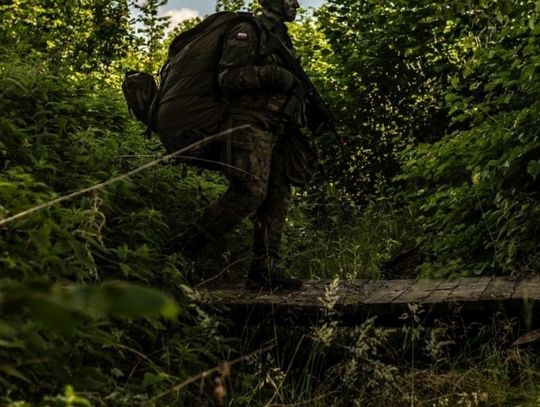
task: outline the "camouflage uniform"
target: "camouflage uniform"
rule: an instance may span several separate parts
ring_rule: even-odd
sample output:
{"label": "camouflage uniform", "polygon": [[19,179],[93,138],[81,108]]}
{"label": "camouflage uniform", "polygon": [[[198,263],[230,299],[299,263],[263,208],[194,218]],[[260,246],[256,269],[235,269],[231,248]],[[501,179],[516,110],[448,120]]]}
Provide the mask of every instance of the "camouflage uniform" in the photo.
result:
{"label": "camouflage uniform", "polygon": [[[260,61],[259,50],[265,41],[264,29],[260,33],[256,25],[244,22],[231,27],[224,42],[223,51],[219,64],[219,83],[231,105],[230,120],[225,127],[251,126],[234,132],[222,146],[220,161],[231,165],[223,170],[230,183],[228,191],[217,201],[211,204],[191,229],[191,246],[193,258],[208,241],[213,240],[230,231],[245,218],[255,212],[254,225],[252,270],[265,270],[272,273],[275,262],[279,257],[280,244],[291,195],[291,188],[285,169],[284,139],[287,131],[279,115],[280,109],[287,99],[291,88],[298,85],[295,77],[281,66],[278,56],[271,55]],[[293,48],[284,22],[262,15],[257,17],[261,25],[280,38],[284,44]]]}

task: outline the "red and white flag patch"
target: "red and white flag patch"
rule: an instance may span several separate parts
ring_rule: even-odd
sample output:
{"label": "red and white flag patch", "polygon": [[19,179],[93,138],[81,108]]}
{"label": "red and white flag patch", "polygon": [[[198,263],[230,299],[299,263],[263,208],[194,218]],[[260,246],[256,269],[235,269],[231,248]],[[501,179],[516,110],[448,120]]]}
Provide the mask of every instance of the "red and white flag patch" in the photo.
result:
{"label": "red and white flag patch", "polygon": [[236,35],[236,39],[241,41],[245,41],[248,40],[249,36],[248,33],[243,32],[240,32]]}

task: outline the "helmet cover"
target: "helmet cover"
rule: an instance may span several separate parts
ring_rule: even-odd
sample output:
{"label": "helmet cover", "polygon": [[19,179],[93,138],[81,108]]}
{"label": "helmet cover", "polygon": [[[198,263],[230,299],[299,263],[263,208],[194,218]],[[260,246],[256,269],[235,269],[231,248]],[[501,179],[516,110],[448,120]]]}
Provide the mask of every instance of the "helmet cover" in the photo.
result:
{"label": "helmet cover", "polygon": [[300,6],[299,5],[298,0],[259,0],[261,7],[266,10],[274,13],[282,18],[286,21],[292,22],[296,18],[297,10]]}

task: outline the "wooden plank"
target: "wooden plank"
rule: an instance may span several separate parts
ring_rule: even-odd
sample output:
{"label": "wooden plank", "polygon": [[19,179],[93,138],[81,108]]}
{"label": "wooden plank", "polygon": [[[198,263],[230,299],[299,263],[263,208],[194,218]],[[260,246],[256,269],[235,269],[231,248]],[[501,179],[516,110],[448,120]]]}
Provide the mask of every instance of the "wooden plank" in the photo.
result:
{"label": "wooden plank", "polygon": [[445,280],[425,298],[424,297],[423,303],[436,303],[445,302],[450,295],[453,290],[457,288],[461,284],[464,279],[458,279],[454,280]]}
{"label": "wooden plank", "polygon": [[414,282],[410,287],[399,296],[393,300],[393,303],[422,303],[426,298],[430,296],[433,291],[437,290],[444,280],[440,279],[419,279]]}
{"label": "wooden plank", "polygon": [[[502,277],[480,277],[451,280],[359,280],[340,283],[333,291],[337,297],[333,317],[345,325],[354,325],[362,323],[368,316],[377,315],[378,323],[387,325],[400,324],[399,316],[413,303],[424,305],[423,321],[428,324],[440,318],[452,317],[454,311],[459,310],[459,318],[469,321],[488,321],[493,311],[503,311],[509,316],[537,315],[540,307],[540,278],[523,281],[515,281]],[[258,324],[278,321],[281,325],[315,325],[328,318],[323,300],[332,280],[311,280],[304,282],[304,286],[301,290],[292,292],[280,290],[274,292],[246,290],[242,282],[229,284],[225,287],[199,290],[196,298],[201,304],[226,305],[224,312],[233,320],[242,325]],[[539,322],[538,317],[530,318],[530,326],[536,326]]]}
{"label": "wooden plank", "polygon": [[281,295],[288,303],[300,306],[307,305],[325,308],[325,299],[328,292],[328,296],[336,295],[337,299],[336,304],[342,304],[348,301],[350,296],[363,292],[365,286],[369,284],[370,280],[359,280],[348,282],[340,282],[335,289],[331,288],[332,280],[313,280],[305,282],[301,290],[294,292],[281,291]]}
{"label": "wooden plank", "polygon": [[[414,284],[414,280],[406,279],[408,280],[403,279],[399,280],[394,280],[378,281],[378,287],[373,290],[360,301],[356,307],[356,312],[353,308],[349,313],[353,312],[364,315],[366,317],[377,315],[381,318],[383,316],[389,316],[399,313],[393,307],[392,300],[398,297],[412,285]],[[355,307],[352,303],[351,307]]]}
{"label": "wooden plank", "polygon": [[538,277],[528,280],[524,280],[517,283],[515,289],[514,293],[512,295],[512,300],[517,300],[540,301],[540,277]]}
{"label": "wooden plank", "polygon": [[494,277],[483,293],[479,299],[481,301],[501,301],[511,299],[514,293],[517,282],[515,281],[511,281],[504,277]]}
{"label": "wooden plank", "polygon": [[491,277],[475,277],[462,280],[460,285],[453,289],[445,301],[450,302],[476,301],[480,299],[482,295],[492,281]]}
{"label": "wooden plank", "polygon": [[363,302],[367,304],[389,304],[404,293],[410,287],[414,284],[414,280],[406,279],[397,279],[395,280],[388,280],[383,282],[379,289],[371,293]]}
{"label": "wooden plank", "polygon": [[[293,291],[277,290],[272,292],[266,289],[256,290],[246,290],[243,285],[237,284],[224,288],[205,290],[203,292],[212,297],[214,303],[224,303],[247,304],[255,302],[266,304],[291,304],[299,306],[306,305],[323,307],[324,305],[322,300],[330,286],[331,280],[307,280],[300,291]],[[350,296],[355,295],[365,296],[366,293],[376,289],[375,284],[369,284],[370,280],[358,280],[350,282],[341,282],[334,293],[339,297],[338,304],[346,301]],[[367,284],[370,287],[364,288]]]}
{"label": "wooden plank", "polygon": [[374,284],[374,280],[357,280],[353,281],[347,282],[342,283],[340,294],[341,295],[338,304],[344,305],[349,304],[356,301],[366,295],[374,289],[373,282]]}
{"label": "wooden plank", "polygon": [[355,305],[359,305],[364,304],[369,297],[375,294],[380,292],[381,288],[387,283],[387,281],[379,280],[370,280],[361,286],[349,290],[348,294],[342,303],[342,304],[346,306]]}
{"label": "wooden plank", "polygon": [[310,280],[304,281],[304,285],[300,291],[294,292],[279,290],[276,291],[276,295],[280,296],[287,303],[299,307],[321,307],[320,298],[323,298],[324,294],[331,282],[330,280]]}

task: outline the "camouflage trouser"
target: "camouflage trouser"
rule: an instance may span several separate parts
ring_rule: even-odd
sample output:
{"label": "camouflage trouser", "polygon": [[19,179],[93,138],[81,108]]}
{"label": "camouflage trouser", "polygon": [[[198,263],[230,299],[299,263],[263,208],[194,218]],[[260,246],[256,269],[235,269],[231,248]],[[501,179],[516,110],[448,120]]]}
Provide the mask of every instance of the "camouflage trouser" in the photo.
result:
{"label": "camouflage trouser", "polygon": [[[215,240],[231,230],[244,219],[255,212],[254,225],[253,251],[254,257],[265,256],[278,257],[283,229],[289,205],[291,193],[291,188],[285,172],[284,153],[284,148],[279,136],[255,126],[249,128],[235,131],[231,138],[230,154],[227,154],[226,142],[224,143],[222,162],[230,161],[231,167],[223,170],[230,183],[229,188],[221,198],[209,206],[195,225],[198,230],[204,231],[211,239]],[[240,124],[235,122],[233,127]]]}

